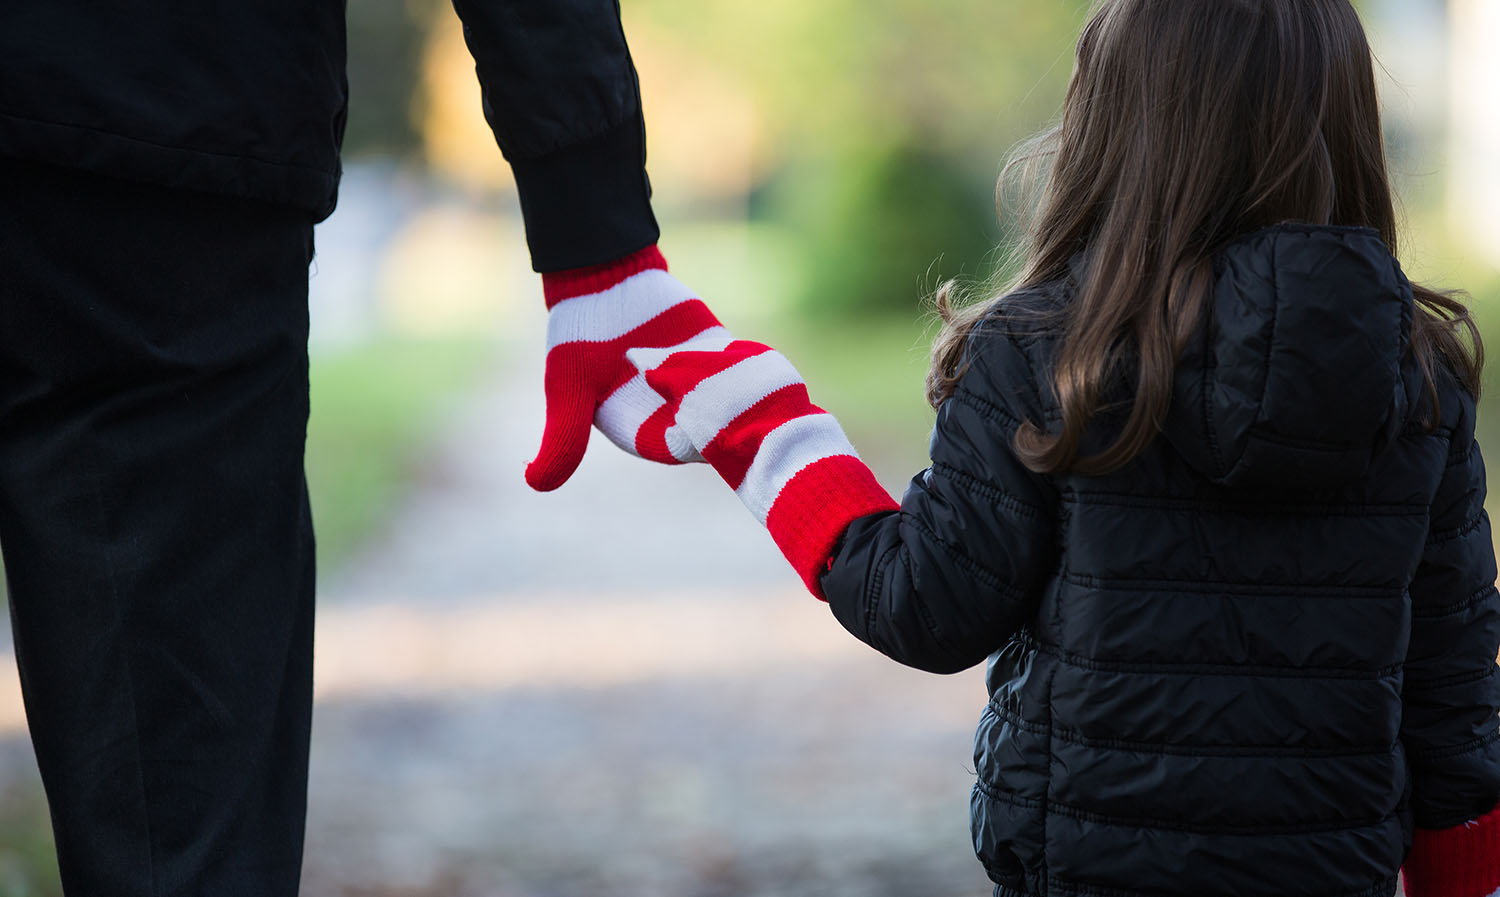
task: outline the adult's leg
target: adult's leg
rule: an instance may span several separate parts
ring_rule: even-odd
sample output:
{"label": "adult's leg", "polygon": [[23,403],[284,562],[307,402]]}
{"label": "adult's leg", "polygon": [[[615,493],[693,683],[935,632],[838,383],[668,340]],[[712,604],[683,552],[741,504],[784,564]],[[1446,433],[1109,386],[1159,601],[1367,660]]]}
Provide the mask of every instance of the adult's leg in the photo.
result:
{"label": "adult's leg", "polygon": [[71,897],[285,897],[297,892],[304,829],[313,617],[313,542],[302,467],[308,405],[306,288],[312,226],[298,213],[270,205],[137,185],[60,169],[0,161],[0,541],[5,555],[17,654],[29,725],[52,815],[64,888]]}

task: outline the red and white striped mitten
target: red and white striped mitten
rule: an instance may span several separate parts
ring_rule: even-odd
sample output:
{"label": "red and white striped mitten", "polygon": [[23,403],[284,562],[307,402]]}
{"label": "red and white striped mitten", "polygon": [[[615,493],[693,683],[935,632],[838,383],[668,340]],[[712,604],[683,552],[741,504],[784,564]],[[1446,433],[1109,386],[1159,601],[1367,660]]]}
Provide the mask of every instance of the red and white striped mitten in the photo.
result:
{"label": "red and white striped mitten", "polygon": [[591,429],[595,425],[620,448],[649,460],[672,464],[700,460],[695,449],[678,433],[676,444],[669,444],[666,437],[671,418],[664,399],[649,386],[625,356],[632,347],[670,347],[695,338],[729,335],[697,295],[668,273],[664,258],[654,245],[619,260],[594,267],[542,274],[549,315],[545,374],[546,422],[540,452],[526,470],[527,483],[540,492],[556,489],[574,474],[585,453]]}
{"label": "red and white striped mitten", "polygon": [[805,383],[784,356],[759,342],[729,341],[721,334],[713,334],[678,347],[663,349],[633,348],[627,353],[648,384],[665,399],[675,421],[668,431],[669,442],[679,433],[711,464],[764,526],[812,592],[822,598],[818,583],[844,530],[857,518],[898,507],[860,459],[835,418],[810,402]]}
{"label": "red and white striped mitten", "polygon": [[1459,826],[1445,829],[1417,829],[1411,851],[1403,868],[1406,897],[1500,897],[1500,806],[1487,815]]}

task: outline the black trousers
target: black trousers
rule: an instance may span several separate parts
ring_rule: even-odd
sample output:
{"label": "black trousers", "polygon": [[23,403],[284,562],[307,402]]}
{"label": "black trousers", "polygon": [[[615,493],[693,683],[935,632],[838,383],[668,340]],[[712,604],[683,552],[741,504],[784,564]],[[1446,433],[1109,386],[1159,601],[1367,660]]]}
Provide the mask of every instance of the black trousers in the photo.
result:
{"label": "black trousers", "polygon": [[10,591],[10,610],[29,727],[50,806],[65,892],[71,897],[277,897],[296,894],[301,863],[310,721],[314,575],[313,540],[302,465],[308,409],[306,289],[312,230],[306,214],[247,201],[134,185],[63,169],[0,160],[0,532]]}

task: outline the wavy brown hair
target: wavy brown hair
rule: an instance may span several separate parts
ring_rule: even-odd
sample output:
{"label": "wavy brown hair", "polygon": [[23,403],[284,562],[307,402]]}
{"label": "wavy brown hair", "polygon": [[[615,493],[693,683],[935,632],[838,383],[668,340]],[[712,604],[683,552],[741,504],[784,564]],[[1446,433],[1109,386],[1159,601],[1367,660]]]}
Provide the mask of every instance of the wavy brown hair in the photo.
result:
{"label": "wavy brown hair", "polygon": [[[1360,19],[1348,0],[1103,0],[1097,4],[1078,41],[1061,123],[1022,151],[1003,174],[1043,164],[1050,166],[1022,245],[1020,275],[1006,292],[1067,277],[1070,260],[1086,249],[1087,266],[1060,322],[1062,340],[1052,378],[1062,422],[1053,433],[1027,421],[1014,439],[1019,458],[1034,471],[1097,474],[1119,469],[1138,455],[1156,435],[1169,409],[1176,362],[1198,324],[1213,283],[1213,256],[1236,236],[1283,221],[1373,227],[1394,254],[1397,231],[1371,53]],[[1478,332],[1460,296],[1417,286],[1412,344],[1432,397],[1439,358],[1477,395],[1483,358]],[[945,325],[935,341],[927,395],[935,408],[953,394],[969,333],[980,319],[1005,312],[1004,301],[955,309],[949,284],[936,297]],[[1135,386],[1119,436],[1098,454],[1080,457],[1080,444],[1111,383],[1122,375]]]}

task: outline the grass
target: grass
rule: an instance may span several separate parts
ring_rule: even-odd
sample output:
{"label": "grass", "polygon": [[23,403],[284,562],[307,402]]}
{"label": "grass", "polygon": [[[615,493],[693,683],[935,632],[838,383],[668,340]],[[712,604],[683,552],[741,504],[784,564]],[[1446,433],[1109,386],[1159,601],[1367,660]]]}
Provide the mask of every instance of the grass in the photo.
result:
{"label": "grass", "polygon": [[928,437],[935,417],[924,397],[928,342],[921,320],[875,319],[854,322],[771,322],[765,339],[789,357],[807,380],[814,402],[837,416],[862,456],[886,484],[900,484],[927,465]]}
{"label": "grass", "polygon": [[0,793],[0,897],[63,897],[48,815],[40,794]]}
{"label": "grass", "polygon": [[[311,368],[311,408],[306,451],[306,467],[317,535],[319,569],[332,569],[345,560],[377,523],[410,478],[412,468],[450,401],[476,378],[492,346],[479,339],[386,339],[334,354],[313,356]],[[0,563],[0,607],[7,597]]]}
{"label": "grass", "polygon": [[413,466],[454,398],[476,379],[491,349],[486,341],[465,339],[386,339],[328,356],[314,356],[312,364],[312,410],[309,425],[306,465],[317,536],[319,569],[331,569],[341,563],[381,519],[412,475]]}

